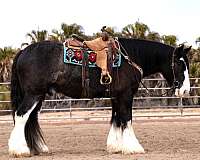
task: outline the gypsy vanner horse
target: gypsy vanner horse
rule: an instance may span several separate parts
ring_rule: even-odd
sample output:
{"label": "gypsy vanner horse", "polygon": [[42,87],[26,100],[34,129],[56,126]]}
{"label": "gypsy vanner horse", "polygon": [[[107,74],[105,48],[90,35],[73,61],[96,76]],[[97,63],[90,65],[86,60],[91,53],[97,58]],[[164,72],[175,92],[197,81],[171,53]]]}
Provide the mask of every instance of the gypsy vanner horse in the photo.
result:
{"label": "gypsy vanner horse", "polygon": [[[48,152],[48,148],[44,140],[38,121],[38,114],[40,110],[46,94],[50,94],[54,90],[59,93],[63,93],[67,96],[75,98],[80,98],[83,90],[82,85],[82,70],[81,66],[63,63],[63,44],[58,42],[44,41],[33,44],[22,50],[17,54],[14,60],[12,68],[11,87],[11,96],[14,124],[14,128],[11,133],[8,143],[9,149],[9,154],[16,157],[29,156],[44,152]],[[137,91],[142,78],[158,72],[162,74],[170,86],[174,88],[175,95],[182,96],[189,93],[190,89],[189,75],[188,71],[189,67],[188,59],[186,54],[191,48],[186,48],[182,45],[178,47],[174,47],[160,43],[144,40],[122,38],[118,38],[122,55],[121,66],[112,70],[112,82],[110,88],[110,95],[112,103],[112,111],[111,126],[107,140],[107,148],[108,152],[113,153],[120,152],[124,154],[139,153],[144,153],[144,150],[135,135],[132,126],[132,108],[133,96]],[[90,81],[89,86],[90,98],[97,97],[104,97],[107,87],[99,82],[101,73],[101,69],[97,67],[89,68],[89,75]],[[133,65],[133,62],[139,66]]]}

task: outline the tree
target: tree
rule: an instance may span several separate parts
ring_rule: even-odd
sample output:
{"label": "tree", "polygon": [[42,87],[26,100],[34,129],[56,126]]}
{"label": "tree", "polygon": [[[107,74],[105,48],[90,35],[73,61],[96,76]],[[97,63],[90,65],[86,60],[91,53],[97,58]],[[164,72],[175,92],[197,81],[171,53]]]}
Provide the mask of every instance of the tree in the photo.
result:
{"label": "tree", "polygon": [[82,37],[85,37],[83,30],[83,27],[79,25],[76,24],[76,23],[69,25],[68,25],[64,23],[63,24],[62,22],[61,27],[62,32],[61,32],[63,36],[62,39],[62,41],[68,38],[73,34],[76,34]]}
{"label": "tree", "polygon": [[174,35],[163,35],[162,38],[163,43],[169,45],[176,46],[177,44],[177,40],[178,40],[176,36]]}
{"label": "tree", "polygon": [[198,37],[195,42],[199,44],[199,49],[200,47],[200,37]]}
{"label": "tree", "polygon": [[83,27],[81,25],[77,25],[76,23],[68,25],[69,24],[63,23],[61,25],[61,29],[59,29],[61,30],[53,29],[51,34],[49,35],[48,39],[50,40],[63,42],[68,38],[70,38],[72,34],[77,34],[77,35],[82,37],[84,39],[88,39],[88,36],[85,35],[83,31]]}
{"label": "tree", "polygon": [[2,82],[10,80],[11,73],[12,59],[14,55],[15,55],[18,50],[17,49],[13,49],[10,47],[3,47],[5,48],[0,48],[0,81]]}
{"label": "tree", "polygon": [[32,30],[29,34],[28,32],[26,36],[30,38],[31,39],[31,43],[34,43],[46,40],[48,39],[48,31],[47,30],[43,30],[39,31],[38,29],[38,31]]}
{"label": "tree", "polygon": [[58,29],[53,29],[52,32],[53,33],[49,35],[48,39],[54,41],[58,41],[56,42],[63,41],[64,40],[64,36],[61,31],[57,30]]}
{"label": "tree", "polygon": [[125,37],[131,38],[146,39],[146,37],[149,31],[149,27],[146,24],[142,23],[141,23],[137,21],[137,22],[134,23],[136,24],[130,24],[126,26],[122,29],[122,35]]}
{"label": "tree", "polygon": [[152,32],[150,31],[147,36],[147,39],[150,40],[160,42],[161,40],[161,38],[158,32]]}
{"label": "tree", "polygon": [[135,38],[135,29],[134,24],[129,24],[123,28],[122,31],[122,36],[130,38]]}
{"label": "tree", "polygon": [[[122,37],[122,33],[118,32],[115,32],[114,28],[112,27],[106,27],[106,29],[105,29],[108,33],[110,36],[115,37]],[[95,38],[100,37],[102,32],[96,32],[98,33],[94,33],[92,38]]]}
{"label": "tree", "polygon": [[145,24],[141,23],[137,21],[135,24],[135,31],[136,37],[141,39],[145,39],[147,34],[149,31],[149,27]]}
{"label": "tree", "polygon": [[12,57],[17,51],[17,49],[13,49],[10,47],[3,47],[5,48],[0,48],[0,61],[4,60],[4,59]]}

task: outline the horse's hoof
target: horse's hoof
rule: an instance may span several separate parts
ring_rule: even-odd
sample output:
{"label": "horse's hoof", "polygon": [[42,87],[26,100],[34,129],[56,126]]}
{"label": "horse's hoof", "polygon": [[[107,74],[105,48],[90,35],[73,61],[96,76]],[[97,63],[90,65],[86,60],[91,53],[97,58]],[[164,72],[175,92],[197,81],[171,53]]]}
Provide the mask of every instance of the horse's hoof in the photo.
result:
{"label": "horse's hoof", "polygon": [[49,153],[49,151],[48,147],[44,144],[41,149],[41,153],[49,154],[47,153]]}
{"label": "horse's hoof", "polygon": [[122,154],[126,154],[124,155],[131,154],[144,154],[145,152],[143,148],[142,147],[138,147],[138,148],[131,149],[127,149],[126,147],[126,149],[122,149]]}
{"label": "horse's hoof", "polygon": [[17,158],[27,157],[31,157],[31,156],[30,152],[25,152],[21,153],[14,151],[9,151],[9,155],[12,157]]}
{"label": "horse's hoof", "polygon": [[111,154],[121,153],[119,152],[121,152],[121,148],[114,146],[116,147],[111,146],[107,146],[107,152]]}
{"label": "horse's hoof", "polygon": [[28,149],[27,145],[23,145],[21,146],[17,145],[19,146],[15,145],[17,146],[11,145],[11,143],[9,143],[9,155],[13,157],[30,157],[31,155],[29,148]]}

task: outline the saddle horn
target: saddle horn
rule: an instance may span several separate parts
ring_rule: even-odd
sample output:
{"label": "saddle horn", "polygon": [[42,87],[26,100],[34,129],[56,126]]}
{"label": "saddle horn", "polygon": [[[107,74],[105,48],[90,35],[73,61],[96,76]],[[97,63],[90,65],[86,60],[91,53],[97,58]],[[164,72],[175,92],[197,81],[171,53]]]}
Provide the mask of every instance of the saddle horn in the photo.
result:
{"label": "saddle horn", "polygon": [[108,41],[109,37],[109,33],[110,34],[106,29],[106,26],[103,26],[101,30],[102,31],[101,36],[103,41]]}
{"label": "saddle horn", "polygon": [[105,32],[110,35],[113,35],[113,33],[107,30],[106,31],[107,26],[103,26],[101,30],[103,34],[104,32],[105,34]]}
{"label": "saddle horn", "polygon": [[108,32],[106,30],[106,26],[103,26],[101,30],[103,32]]}

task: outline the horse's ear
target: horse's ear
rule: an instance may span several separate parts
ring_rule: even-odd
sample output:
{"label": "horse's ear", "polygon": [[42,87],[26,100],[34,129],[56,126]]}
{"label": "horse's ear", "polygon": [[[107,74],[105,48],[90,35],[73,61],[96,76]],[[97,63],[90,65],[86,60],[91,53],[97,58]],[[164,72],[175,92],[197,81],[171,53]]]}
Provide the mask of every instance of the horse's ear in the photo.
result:
{"label": "horse's ear", "polygon": [[186,54],[191,50],[192,46],[189,47],[184,49],[184,51]]}
{"label": "horse's ear", "polygon": [[184,49],[184,44],[179,45],[176,49],[175,54],[177,58],[178,58],[182,57]]}
{"label": "horse's ear", "polygon": [[184,44],[181,44],[178,48],[179,51],[183,51],[184,47]]}

